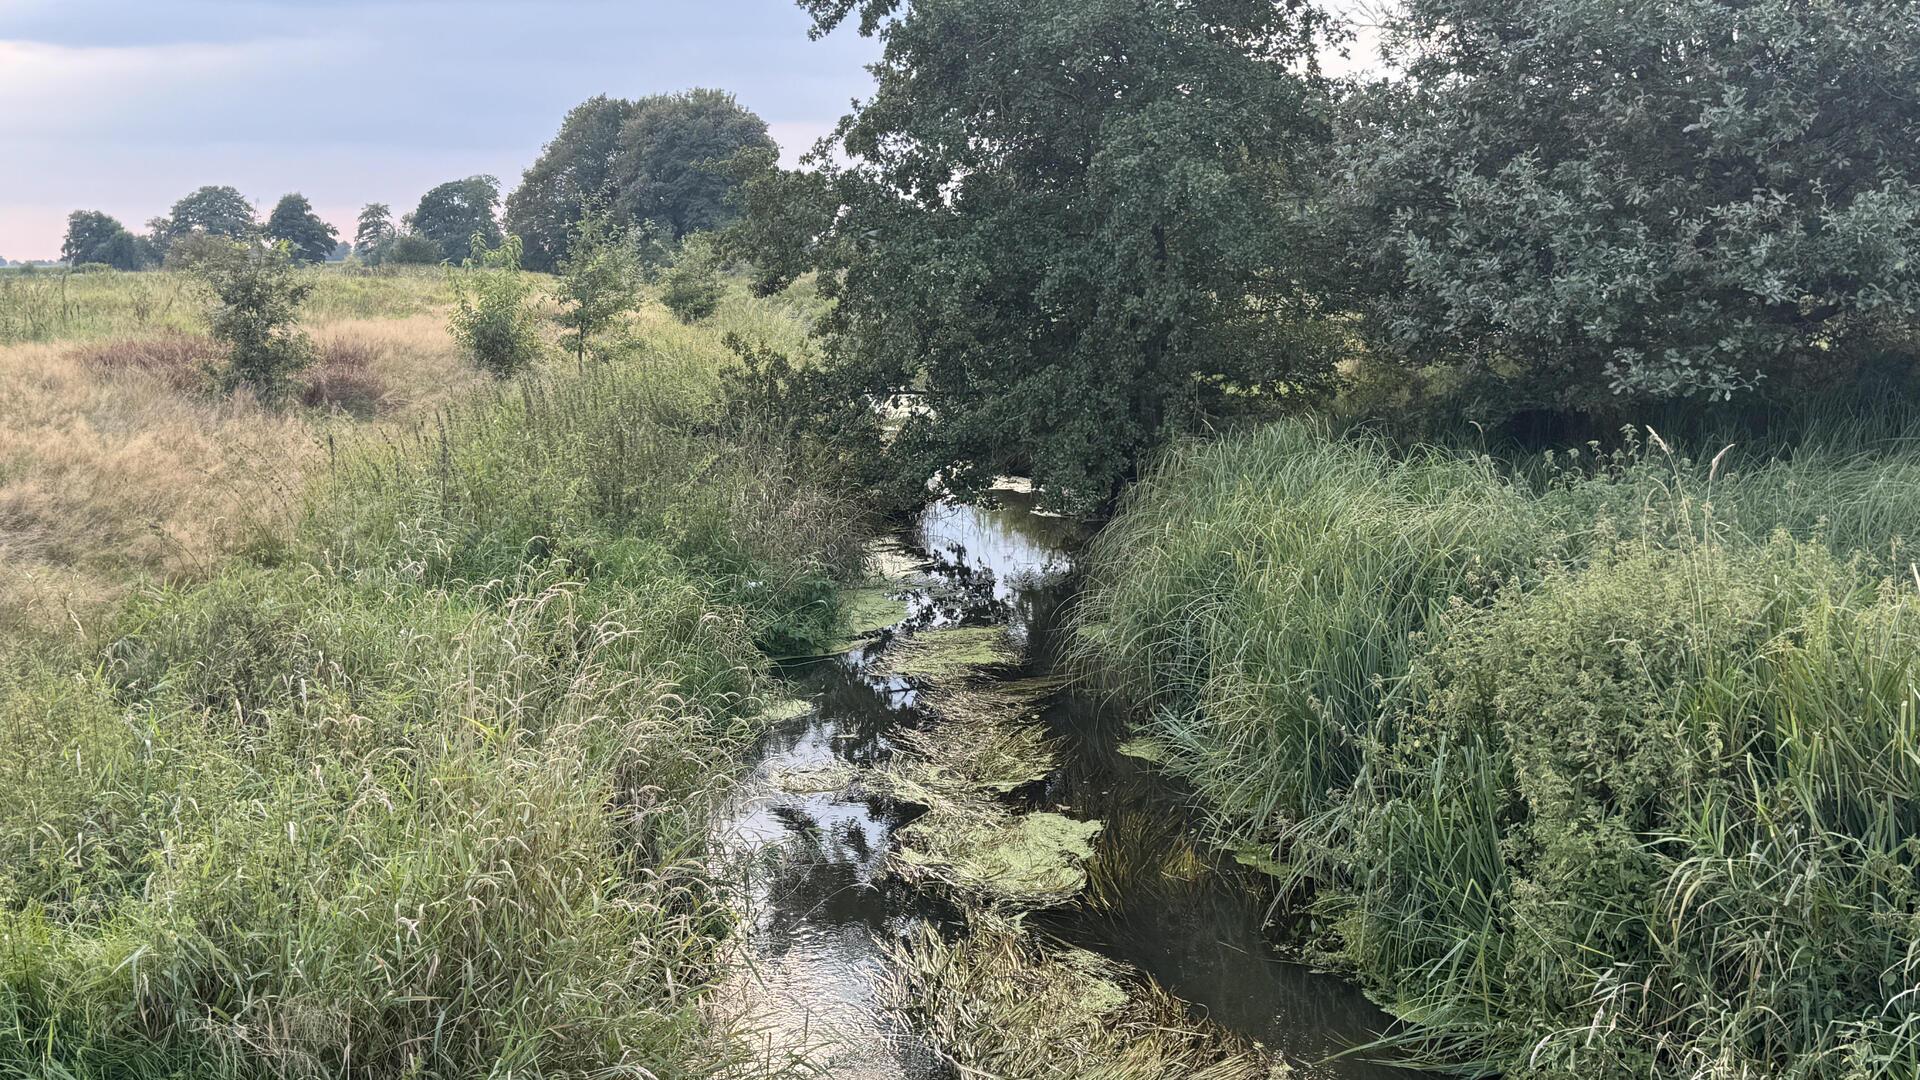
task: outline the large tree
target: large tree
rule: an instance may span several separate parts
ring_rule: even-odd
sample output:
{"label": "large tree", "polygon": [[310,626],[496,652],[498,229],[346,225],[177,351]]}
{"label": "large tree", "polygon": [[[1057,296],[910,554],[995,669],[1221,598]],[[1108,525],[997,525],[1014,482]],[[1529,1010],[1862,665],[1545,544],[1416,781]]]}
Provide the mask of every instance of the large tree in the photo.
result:
{"label": "large tree", "polygon": [[470,257],[473,237],[480,235],[489,249],[500,246],[502,233],[495,215],[500,199],[498,179],[487,175],[478,175],[442,184],[428,191],[408,220],[411,233],[436,245],[445,261],[458,264]]}
{"label": "large tree", "polygon": [[901,469],[943,469],[950,486],[966,492],[1005,470],[1028,470],[1055,504],[1085,508],[1104,503],[1154,446],[1230,407],[1302,400],[1329,378],[1328,352],[1313,341],[1291,245],[1293,161],[1323,128],[1312,61],[1324,24],[1313,9],[1271,0],[1147,3],[1132,0],[808,0],[821,34],[858,14],[861,30],[885,41],[874,96],[839,128],[839,153],[817,154],[815,174],[767,172],[749,183],[749,219],[739,231],[771,286],[811,268],[836,301],[825,318],[828,369],[839,395],[896,399],[904,423],[887,450]]}
{"label": "large tree", "polygon": [[1860,365],[1908,347],[1920,300],[1920,24],[1910,0],[1537,0],[1408,0],[1390,35],[1406,76],[1358,98],[1346,169],[1361,299],[1376,354],[1453,373],[1493,411],[1527,408],[1601,410],[1648,399],[1781,394],[1850,377]]}
{"label": "large tree", "polygon": [[175,203],[168,216],[152,223],[157,233],[169,241],[191,232],[199,232],[240,240],[252,237],[258,228],[254,207],[237,189],[227,186],[206,186],[196,190]]}
{"label": "large tree", "polygon": [[670,228],[676,238],[722,226],[737,214],[731,197],[737,180],[724,165],[742,151],[777,150],[764,120],[741,105],[732,94],[712,89],[695,89],[680,93],[654,96],[637,101],[620,135],[619,186],[621,204],[632,221],[656,221]]}
{"label": "large tree", "polygon": [[142,244],[120,221],[100,211],[76,211],[69,215],[68,225],[61,256],[69,265],[102,264],[121,270],[140,270],[146,262]]}
{"label": "large tree", "polygon": [[572,230],[596,207],[613,210],[619,186],[622,130],[634,112],[634,103],[599,95],[570,110],[557,134],[506,200],[506,231],[523,239],[526,268],[539,271],[552,271],[567,258]]}
{"label": "large tree", "polygon": [[305,263],[322,263],[333,255],[338,239],[338,230],[315,215],[309,201],[304,195],[293,193],[283,197],[270,215],[265,229],[268,240],[288,243],[294,261]]}

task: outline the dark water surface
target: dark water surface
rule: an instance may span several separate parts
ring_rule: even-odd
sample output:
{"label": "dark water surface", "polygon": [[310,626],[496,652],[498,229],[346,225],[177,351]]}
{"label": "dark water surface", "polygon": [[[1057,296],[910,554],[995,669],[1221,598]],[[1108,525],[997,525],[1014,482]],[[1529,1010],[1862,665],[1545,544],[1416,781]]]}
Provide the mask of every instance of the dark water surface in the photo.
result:
{"label": "dark water surface", "polygon": [[[890,734],[926,723],[911,681],[873,674],[882,643],[794,670],[796,692],[818,704],[813,712],[777,726],[762,744],[752,780],[721,826],[724,838],[759,861],[750,898],[752,986],[742,992],[772,1046],[817,1045],[809,1059],[831,1076],[848,1080],[950,1080],[952,1069],[886,1018],[877,993],[888,971],[883,946],[920,922],[942,920],[942,907],[887,878],[882,867],[894,832],[914,813],[836,782],[891,755]],[[1195,864],[1178,796],[1143,764],[1116,752],[1121,721],[1086,698],[1064,693],[1048,710],[1066,765],[1033,799],[1078,817],[1106,820],[1103,846],[1121,845],[1115,865],[1140,868],[1124,877],[1128,887],[1097,890],[1099,901],[1044,915],[1039,924],[1065,939],[1146,970],[1201,1014],[1286,1054],[1301,1076],[1315,1080],[1405,1080],[1418,1074],[1348,1059],[1314,1066],[1322,1058],[1374,1037],[1389,1022],[1354,987],[1276,957],[1265,932],[1265,910],[1235,872],[1217,872]],[[918,571],[901,593],[910,613],[899,634],[943,626],[1007,624],[1041,675],[1054,663],[1059,615],[1070,598],[1076,531],[1063,520],[1034,512],[1028,495],[1003,491],[996,508],[938,504],[901,539],[901,557]],[[793,778],[818,775],[820,794]],[[1167,864],[1194,871],[1169,878]]]}

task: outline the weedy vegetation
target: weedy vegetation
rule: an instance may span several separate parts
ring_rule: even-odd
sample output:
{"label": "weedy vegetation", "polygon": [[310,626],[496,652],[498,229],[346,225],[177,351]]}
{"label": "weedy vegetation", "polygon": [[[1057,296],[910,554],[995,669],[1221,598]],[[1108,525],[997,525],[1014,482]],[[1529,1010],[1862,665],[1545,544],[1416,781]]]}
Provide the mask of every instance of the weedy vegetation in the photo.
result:
{"label": "weedy vegetation", "polygon": [[1411,1026],[1397,1048],[1419,1059],[1552,1076],[1902,1075],[1920,1066],[1920,1021],[1909,991],[1916,975],[1913,718],[1920,713],[1913,617],[1920,591],[1905,540],[1914,492],[1905,444],[1869,448],[1811,441],[1788,461],[1730,451],[1696,464],[1658,439],[1516,467],[1433,449],[1398,455],[1381,443],[1291,423],[1173,452],[1099,540],[1077,640],[1083,661],[1141,707],[1149,754],[1194,785],[1218,842],[1268,867],[1285,899],[1313,915],[1307,947],[1358,975]]}
{"label": "weedy vegetation", "polygon": [[[0,1072],[65,1076],[718,1075],[749,1064],[705,1003],[735,911],[707,854],[706,822],[772,697],[767,651],[806,648],[835,635],[841,583],[859,574],[863,524],[846,502],[809,487],[722,418],[717,368],[732,354],[710,333],[674,335],[593,370],[544,372],[366,427],[179,392],[167,381],[194,346],[27,348],[64,381],[45,403],[49,420],[142,393],[175,424],[209,417],[208,452],[245,455],[244,431],[261,431],[300,451],[301,469],[275,469],[286,512],[230,541],[198,538],[196,573],[173,572],[160,555],[130,564],[110,536],[87,549],[120,561],[93,568],[85,552],[38,548],[46,565],[99,570],[113,594],[77,634],[23,625],[0,663],[0,1053]],[[24,442],[10,446],[9,505],[20,506],[17,476],[52,476],[51,450]],[[165,496],[258,502],[258,489],[203,493],[181,461]],[[779,320],[768,302],[751,302],[731,330]],[[323,354],[365,327],[347,324],[315,332]],[[73,479],[103,476],[101,460],[68,460]]]}

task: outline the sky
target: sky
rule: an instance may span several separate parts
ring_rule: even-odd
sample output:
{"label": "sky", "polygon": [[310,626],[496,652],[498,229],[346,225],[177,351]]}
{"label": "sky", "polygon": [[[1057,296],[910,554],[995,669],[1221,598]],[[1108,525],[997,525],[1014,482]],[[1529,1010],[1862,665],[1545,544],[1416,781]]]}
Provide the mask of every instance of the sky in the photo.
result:
{"label": "sky", "polygon": [[360,206],[382,201],[405,213],[429,187],[485,172],[512,189],[571,107],[598,93],[627,98],[703,85],[729,90],[765,120],[791,163],[872,88],[865,69],[879,47],[846,31],[819,42],[809,40],[807,17],[788,0],[0,0],[0,257],[16,260],[57,258],[69,211],[105,210],[136,231],[199,185],[229,183],[267,212],[281,195],[297,190],[348,237]]}

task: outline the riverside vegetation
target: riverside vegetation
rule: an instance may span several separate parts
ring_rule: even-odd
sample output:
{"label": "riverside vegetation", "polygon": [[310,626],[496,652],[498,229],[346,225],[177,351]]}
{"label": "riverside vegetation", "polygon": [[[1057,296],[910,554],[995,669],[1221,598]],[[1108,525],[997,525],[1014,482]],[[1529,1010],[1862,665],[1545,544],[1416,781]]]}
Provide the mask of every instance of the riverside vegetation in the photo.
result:
{"label": "riverside vegetation", "polygon": [[[773,664],[856,647],[883,697],[927,698],[866,734],[890,768],[861,794],[925,812],[860,852],[896,886],[956,917],[892,943],[891,1003],[941,1061],[1001,1077],[1252,1075],[1290,1067],[1112,961],[1035,934],[1043,908],[1119,907],[1126,867],[1210,868],[1183,822],[1015,805],[1065,774],[1078,731],[1041,731],[1041,691],[1003,678],[1026,662],[1003,596],[917,640],[898,591],[863,581],[866,533],[935,499],[1032,495],[1040,510],[1098,523],[1073,611],[1074,671],[1132,713],[1126,751],[1176,781],[1210,846],[1244,865],[1296,957],[1351,975],[1398,1020],[1368,1052],[1465,1074],[1580,1080],[1900,1080],[1920,1074],[1920,566],[1907,535],[1919,509],[1920,25],[1908,0],[1401,0],[1380,19],[1382,78],[1324,71],[1357,27],[1320,5],[1269,0],[799,0],[816,33],[872,37],[874,89],[797,170],[782,168],[765,123],[721,91],[583,102],[510,195],[484,174],[435,186],[408,216],[367,205],[345,270],[287,266],[340,255],[335,232],[295,193],[263,224],[237,189],[200,187],[139,236],[98,210],[71,217],[63,272],[0,271],[0,1011],[0,1071],[29,1076],[755,1076],[776,1070],[711,1002],[738,981],[736,881],[708,832],[756,736],[785,710]],[[218,281],[222,312],[205,321],[191,268]],[[237,240],[262,261],[207,271]]]}
{"label": "riverside vegetation", "polygon": [[[271,415],[243,402],[199,404],[177,369],[101,358],[166,355],[170,339],[11,347],[7,369],[58,439],[19,438],[3,459],[9,547],[27,535],[23,558],[46,571],[39,615],[10,628],[0,685],[0,1073],[27,1076],[626,1074],[706,1078],[740,1065],[736,1046],[702,1011],[730,911],[705,846],[706,815],[756,731],[769,653],[793,651],[831,635],[837,582],[859,573],[861,525],[842,500],[792,479],[776,452],[716,407],[726,330],[792,343],[802,332],[789,306],[733,296],[708,327],[688,328],[655,309],[635,317],[630,348],[602,365],[547,367],[508,387],[433,394],[361,420],[325,408]],[[322,287],[430,309],[444,326],[446,295],[413,278],[321,280]],[[232,527],[179,533],[145,557],[120,550],[150,507],[164,530],[180,504]],[[452,355],[443,329],[429,335],[398,319],[384,350],[430,339],[417,364]],[[253,471],[210,479],[202,465],[225,454],[256,455]],[[119,532],[88,537],[89,514],[127,517]],[[97,278],[88,289],[144,288],[148,279]],[[146,490],[112,496],[73,490],[128,483]],[[278,498],[284,514],[240,512]],[[75,325],[90,331],[113,317],[96,312]]]}
{"label": "riverside vegetation", "polygon": [[1142,708],[1143,751],[1192,785],[1216,841],[1271,874],[1308,952],[1361,978],[1407,1025],[1392,1051],[1473,1071],[1549,1076],[1902,1076],[1920,1070],[1920,922],[1915,921],[1920,795],[1920,579],[1905,537],[1920,510],[1920,466],[1905,442],[1807,441],[1789,459],[1729,450],[1704,463],[1676,456],[1656,433],[1525,464],[1430,449],[1398,454],[1380,442],[1292,423],[1173,452],[1100,537],[1079,624],[1081,660]]}

